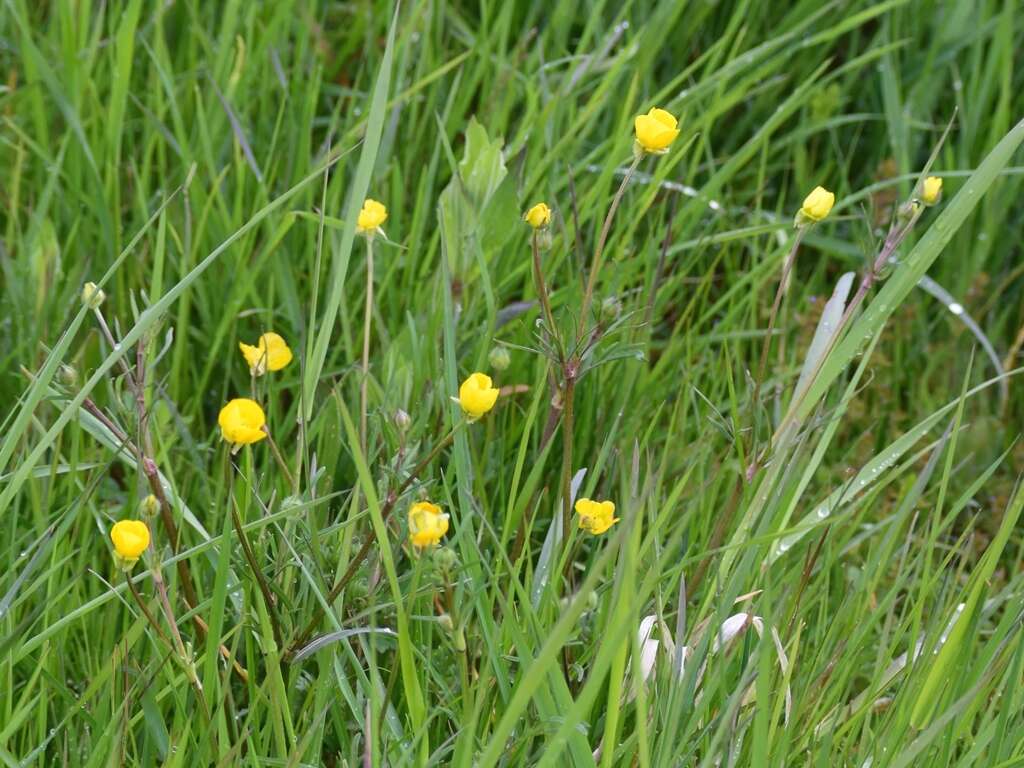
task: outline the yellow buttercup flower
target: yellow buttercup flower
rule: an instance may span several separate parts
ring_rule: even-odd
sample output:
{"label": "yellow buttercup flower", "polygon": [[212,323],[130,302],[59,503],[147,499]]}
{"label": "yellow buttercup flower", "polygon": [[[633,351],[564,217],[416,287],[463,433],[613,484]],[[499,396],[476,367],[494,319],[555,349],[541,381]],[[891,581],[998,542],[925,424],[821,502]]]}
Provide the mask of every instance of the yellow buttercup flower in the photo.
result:
{"label": "yellow buttercup flower", "polygon": [[524,219],[532,228],[537,229],[547,227],[551,219],[551,210],[544,202],[540,202],[531,207],[524,215]]}
{"label": "yellow buttercup flower", "polygon": [[943,184],[943,180],[939,177],[929,176],[922,183],[921,187],[920,200],[926,205],[933,205],[937,203],[941,197]]}
{"label": "yellow buttercup flower", "polygon": [[356,232],[362,234],[372,234],[377,232],[388,216],[386,207],[381,203],[367,197],[358,215]]}
{"label": "yellow buttercup flower", "polygon": [[250,399],[244,398],[237,398],[229,401],[220,411],[218,421],[224,440],[232,444],[234,449],[247,444],[255,443],[267,437],[267,433],[263,429],[266,423],[265,413],[258,403]]}
{"label": "yellow buttercup flower", "polygon": [[149,546],[150,542],[150,534],[148,528],[144,522],[137,520],[123,520],[116,523],[110,531],[110,537],[115,549],[115,558],[119,566],[124,570],[130,570]]}
{"label": "yellow buttercup flower", "polygon": [[835,195],[821,186],[816,186],[806,197],[797,216],[797,224],[819,222],[827,216],[834,205]]}
{"label": "yellow buttercup flower", "polygon": [[636,145],[644,152],[658,154],[666,152],[671,144],[679,135],[678,123],[675,117],[664,109],[653,108],[645,115],[636,116],[634,123],[636,138]]}
{"label": "yellow buttercup flower", "polygon": [[579,527],[589,533],[596,535],[603,534],[613,526],[620,519],[614,517],[615,505],[612,501],[595,501],[585,498],[580,498],[575,505],[575,509],[579,516]]}
{"label": "yellow buttercup flower", "polygon": [[249,366],[252,376],[262,376],[268,371],[278,371],[287,366],[293,359],[292,352],[283,338],[275,332],[267,332],[259,337],[256,345],[250,345],[240,342],[239,347]]}
{"label": "yellow buttercup flower", "polygon": [[409,510],[408,521],[411,543],[415,548],[420,549],[437,545],[449,529],[449,516],[441,511],[440,507],[432,503],[424,501],[412,505]]}
{"label": "yellow buttercup flower", "polygon": [[470,375],[460,386],[458,400],[464,412],[473,419],[478,419],[492,409],[499,395],[499,390],[493,387],[491,378],[483,373],[477,372]]}

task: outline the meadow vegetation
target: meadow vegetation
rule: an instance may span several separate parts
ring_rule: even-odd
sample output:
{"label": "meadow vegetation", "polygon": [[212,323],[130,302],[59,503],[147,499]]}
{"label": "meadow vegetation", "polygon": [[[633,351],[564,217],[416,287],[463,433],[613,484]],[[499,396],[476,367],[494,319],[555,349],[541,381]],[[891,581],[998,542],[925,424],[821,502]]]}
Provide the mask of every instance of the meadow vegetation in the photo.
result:
{"label": "meadow vegetation", "polygon": [[1020,219],[1024,18],[1013,0],[634,2],[409,2],[0,0],[0,760],[4,766],[852,766],[1024,766],[1024,673],[1019,352],[1024,342]]}

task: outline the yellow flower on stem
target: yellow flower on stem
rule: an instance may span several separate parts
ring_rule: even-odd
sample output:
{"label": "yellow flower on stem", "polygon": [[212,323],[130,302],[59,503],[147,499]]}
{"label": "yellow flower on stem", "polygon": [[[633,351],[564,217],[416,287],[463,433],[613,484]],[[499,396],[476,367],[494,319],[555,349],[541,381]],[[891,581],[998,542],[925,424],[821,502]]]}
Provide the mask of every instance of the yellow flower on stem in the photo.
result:
{"label": "yellow flower on stem", "polygon": [[424,501],[411,505],[408,514],[408,521],[410,536],[410,541],[414,548],[419,549],[436,546],[448,531],[449,525],[449,516],[441,511],[440,507],[432,503]]}
{"label": "yellow flower on stem", "polygon": [[121,569],[127,571],[131,569],[148,547],[150,543],[150,534],[148,528],[144,522],[137,520],[123,520],[116,523],[110,531],[110,537],[115,549],[115,559]]}
{"label": "yellow flower on stem", "polygon": [[499,395],[499,390],[493,387],[491,378],[483,373],[475,372],[468,377],[460,386],[458,400],[464,412],[473,420],[478,419],[492,409]]}
{"label": "yellow flower on stem", "polygon": [[273,332],[267,332],[259,337],[256,345],[251,345],[240,342],[239,347],[249,366],[252,376],[262,376],[268,371],[278,371],[287,366],[293,360],[293,353],[281,336]]}
{"label": "yellow flower on stem", "polygon": [[266,424],[265,413],[258,403],[248,398],[237,398],[229,401],[220,411],[218,421],[224,440],[232,444],[232,449],[237,450],[243,445],[255,443],[264,439],[268,436],[264,428]]}
{"label": "yellow flower on stem", "polygon": [[591,534],[598,535],[603,534],[613,526],[620,519],[614,517],[615,505],[612,501],[595,501],[585,498],[580,498],[575,505],[575,509],[579,517],[579,527]]}
{"label": "yellow flower on stem", "polygon": [[828,215],[834,205],[835,195],[821,186],[816,186],[807,196],[804,200],[796,218],[796,226],[820,222]]}
{"label": "yellow flower on stem", "polygon": [[637,116],[634,121],[636,144],[640,151],[655,154],[664,154],[680,133],[677,120],[671,113],[659,108],[652,108],[647,114]]}
{"label": "yellow flower on stem", "polygon": [[548,226],[551,219],[551,210],[543,201],[532,206],[524,215],[523,218],[533,229],[540,229]]}
{"label": "yellow flower on stem", "polygon": [[936,204],[941,198],[943,183],[941,178],[933,176],[929,176],[922,182],[920,194],[920,199],[923,204],[930,206]]}
{"label": "yellow flower on stem", "polygon": [[359,234],[365,234],[371,236],[380,230],[381,225],[384,223],[388,216],[386,207],[381,203],[367,197],[358,215],[356,231]]}

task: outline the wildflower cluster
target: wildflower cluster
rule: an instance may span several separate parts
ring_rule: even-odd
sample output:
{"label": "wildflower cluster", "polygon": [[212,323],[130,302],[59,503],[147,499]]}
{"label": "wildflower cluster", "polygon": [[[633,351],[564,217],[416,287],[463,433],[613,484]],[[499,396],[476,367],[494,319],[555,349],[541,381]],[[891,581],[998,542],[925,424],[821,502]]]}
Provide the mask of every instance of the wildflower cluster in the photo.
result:
{"label": "wildflower cluster", "polygon": [[[593,538],[607,535],[621,520],[613,499],[575,498],[574,429],[574,393],[584,375],[599,363],[594,350],[622,328],[627,315],[621,297],[594,295],[613,217],[634,172],[642,162],[668,154],[683,131],[677,118],[670,111],[655,107],[633,119],[633,159],[608,209],[583,286],[580,306],[571,305],[571,324],[566,319],[564,298],[558,305],[564,315],[557,316],[541,254],[552,247],[557,209],[544,201],[537,201],[520,215],[529,232],[537,313],[537,350],[545,361],[544,379],[551,390],[548,421],[542,438],[544,447],[556,439],[561,442],[561,472],[555,497],[561,504],[559,535],[567,577],[562,581],[572,586],[573,546],[590,546],[579,531]],[[500,381],[512,362],[507,346],[494,346],[488,355],[489,369],[499,382],[483,371],[471,371],[450,395],[455,404],[452,432],[436,442],[412,472],[402,459],[419,451],[414,425],[426,421],[399,409],[390,424],[399,433],[399,454],[385,473],[379,513],[387,531],[405,546],[404,553],[415,562],[417,580],[425,563],[432,563],[440,577],[446,604],[437,599],[438,621],[459,653],[467,649],[455,594],[456,551],[444,544],[454,520],[440,505],[426,498],[428,485],[412,488],[433,459],[453,441],[457,429],[471,429],[504,399],[529,388]],[[286,408],[273,397],[277,374],[289,369],[296,357],[281,333],[266,328],[253,342],[239,341],[237,346],[249,375],[250,396],[231,397],[216,415],[221,438],[232,454],[266,442],[255,450],[270,450],[292,489],[284,503],[298,508],[302,503],[302,458],[293,474],[276,443],[267,420]],[[389,216],[385,204],[367,197],[349,227],[355,232],[365,253],[366,300],[363,326],[361,366],[350,369],[359,379],[360,401],[358,443],[354,421],[342,407],[354,457],[362,473],[371,462],[385,463],[368,437],[370,352],[374,339],[374,247],[390,246],[382,228]],[[116,566],[128,574],[153,544],[149,524],[160,514],[173,547],[177,547],[172,506],[164,495],[161,477],[153,460],[139,449],[140,463],[150,480],[153,492],[140,505],[139,519],[122,519],[109,530]],[[784,263],[751,400],[756,404],[775,323],[803,237],[831,216],[837,195],[819,184],[806,195],[795,214],[789,254]],[[929,175],[919,181],[912,199],[903,204],[881,254],[860,288],[865,292],[923,209],[941,201],[943,179]],[[355,554],[304,631],[296,634],[288,652],[302,646],[366,559],[377,540],[369,537]],[[101,313],[106,294],[91,281],[82,287],[81,303],[95,314],[109,335]],[[241,547],[254,573],[261,574],[237,511],[231,510]],[[748,478],[755,474],[764,454],[752,446]],[[127,371],[144,403],[144,373]],[[269,616],[274,613],[272,592],[259,575]],[[161,590],[158,557],[149,557],[150,570]],[[404,529],[395,530],[394,510],[406,509]],[[178,654],[188,670],[190,655],[178,639]],[[186,589],[190,588],[186,567],[180,572]],[[860,293],[843,319],[844,323],[862,297]],[[194,588],[188,601],[190,609],[197,606]],[[279,628],[275,623],[275,641],[282,642]],[[605,360],[625,355],[604,355]]]}

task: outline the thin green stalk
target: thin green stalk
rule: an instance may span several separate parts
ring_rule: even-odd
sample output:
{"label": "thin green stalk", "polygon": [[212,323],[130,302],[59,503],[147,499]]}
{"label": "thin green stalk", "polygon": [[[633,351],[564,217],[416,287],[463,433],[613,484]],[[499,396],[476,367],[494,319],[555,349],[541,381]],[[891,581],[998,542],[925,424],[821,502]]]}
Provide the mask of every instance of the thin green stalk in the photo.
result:
{"label": "thin green stalk", "polygon": [[265,425],[264,430],[267,436],[267,441],[271,448],[271,452],[283,474],[289,487],[294,489],[298,487],[296,482],[271,432]]}
{"label": "thin green stalk", "polygon": [[609,233],[612,220],[627,187],[634,173],[644,155],[636,155],[624,176],[606,215],[596,247],[587,282],[582,305],[580,317],[581,328],[580,339],[586,334],[585,328],[592,300],[597,278],[601,268],[603,254]]}
{"label": "thin green stalk", "polygon": [[538,232],[535,228],[532,234],[531,240],[535,288],[538,294],[549,335],[554,343],[558,354],[558,363],[563,366],[565,356],[563,343],[554,319],[547,287],[542,270],[538,238]]}
{"label": "thin green stalk", "polygon": [[238,512],[237,502],[233,495],[230,500],[232,520],[247,563],[257,583],[263,598],[273,631],[273,635],[278,647],[282,647],[283,636],[273,596],[266,581],[255,555],[254,551],[245,533],[243,525]]}
{"label": "thin green stalk", "polygon": [[367,256],[366,261],[366,292],[363,334],[363,344],[360,389],[360,446],[364,454],[367,455],[367,431],[368,389],[370,342],[373,306],[374,272],[374,251],[373,246],[374,240],[373,233],[369,233],[366,237]]}
{"label": "thin green stalk", "polygon": [[[764,380],[771,343],[777,318],[784,296],[787,291],[790,278],[796,259],[799,248],[809,227],[805,226],[799,228],[789,253],[784,262],[782,272],[770,313],[768,327],[762,346],[759,364],[751,400],[751,408],[756,426],[759,407],[760,390]],[[751,438],[752,444],[750,454],[752,458],[751,463],[747,470],[747,477],[748,481],[752,479],[757,470],[759,457],[756,445],[757,437],[756,428],[752,431]]]}
{"label": "thin green stalk", "polygon": [[[570,539],[569,534],[572,516],[571,482],[572,476],[573,448],[574,406],[576,377],[572,375],[566,375],[562,406],[563,443],[561,477],[562,509],[562,537],[566,547]],[[571,568],[571,561],[567,561],[566,566],[567,574]]]}

